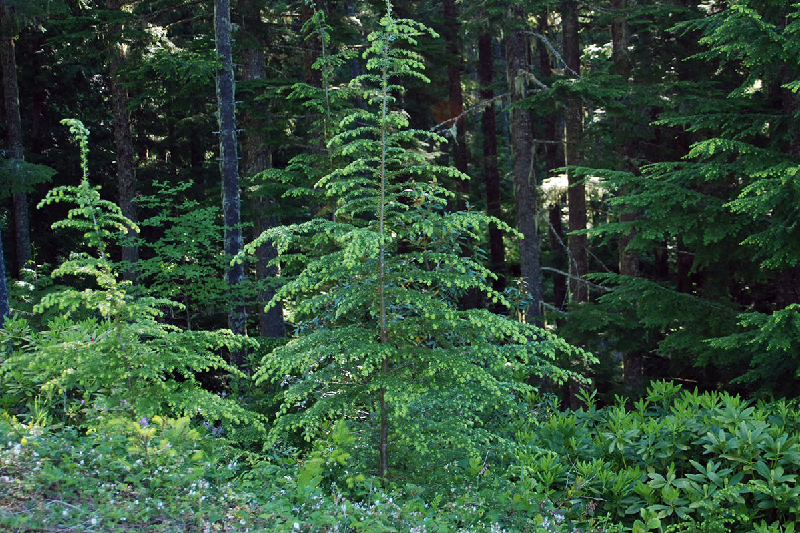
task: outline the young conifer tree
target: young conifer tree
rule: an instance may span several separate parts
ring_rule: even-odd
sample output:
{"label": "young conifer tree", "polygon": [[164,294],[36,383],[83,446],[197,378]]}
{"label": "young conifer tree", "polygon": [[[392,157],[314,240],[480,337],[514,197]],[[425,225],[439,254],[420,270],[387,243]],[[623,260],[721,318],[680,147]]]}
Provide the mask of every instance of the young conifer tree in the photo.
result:
{"label": "young conifer tree", "polygon": [[40,203],[39,208],[56,203],[70,204],[67,217],[53,224],[53,229],[75,230],[82,233],[86,250],[74,252],[53,271],[52,277],[80,279],[82,288],[67,287],[47,293],[34,308],[34,314],[56,309],[59,314],[41,332],[34,331],[23,316],[9,317],[0,333],[0,345],[8,349],[0,365],[0,374],[14,390],[20,391],[20,403],[60,398],[65,416],[69,403],[78,399],[91,400],[94,405],[114,409],[122,405],[145,417],[160,414],[194,416],[199,414],[210,420],[222,420],[229,424],[246,424],[264,429],[258,416],[237,404],[201,387],[196,377],[199,372],[215,370],[240,378],[245,376],[216,353],[221,349],[240,348],[244,340],[224,331],[185,331],[163,323],[163,309],[182,305],[166,299],[131,295],[131,281],[121,281],[107,250],[107,245],[138,226],[123,215],[119,206],[100,197],[99,187],[90,186],[88,172],[88,130],[77,120],[63,120],[79,143],[83,176],[79,185],[55,187]]}
{"label": "young conifer tree", "polygon": [[308,440],[317,435],[325,420],[346,418],[378,448],[378,474],[388,476],[390,446],[395,462],[436,460],[474,455],[489,447],[507,444],[488,424],[489,419],[513,415],[523,405],[516,400],[533,388],[522,380],[531,376],[546,376],[558,383],[568,375],[552,363],[557,353],[570,352],[574,358],[585,355],[548,332],[480,309],[458,310],[459,297],[475,288],[488,299],[505,305],[502,296],[491,288],[492,273],[472,257],[463,257],[463,246],[478,241],[489,221],[511,231],[509,227],[479,212],[446,212],[449,192],[440,185],[439,177],[468,178],[453,168],[433,164],[429,145],[445,141],[435,134],[410,128],[408,116],[397,106],[404,76],[429,81],[423,74],[423,58],[413,50],[418,37],[434,33],[416,21],[394,18],[390,3],[365,52],[368,72],[349,82],[364,97],[365,107],[353,109],[340,123],[341,130],[327,143],[338,166],[315,185],[337,201],[335,220],[321,219],[269,230],[245,248],[250,252],[267,239],[276,242],[282,266],[302,265],[300,272],[277,292],[297,327],[296,336],[264,358],[256,375],[258,382],[277,380],[283,384],[282,406],[272,433],[274,439],[300,429]]}

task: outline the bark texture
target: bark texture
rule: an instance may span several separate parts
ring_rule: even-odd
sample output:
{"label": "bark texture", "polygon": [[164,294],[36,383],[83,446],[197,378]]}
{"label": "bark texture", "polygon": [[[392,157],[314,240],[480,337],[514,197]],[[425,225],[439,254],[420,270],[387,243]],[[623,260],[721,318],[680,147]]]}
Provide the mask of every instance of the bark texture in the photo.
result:
{"label": "bark texture", "polygon": [[[580,75],[580,53],[578,13],[577,1],[571,0],[562,3],[562,23],[564,58],[569,73],[576,78]],[[579,302],[588,301],[588,287],[583,281],[588,271],[587,236],[570,234],[569,238],[570,264],[570,277],[569,286],[572,300]],[[566,130],[566,163],[568,167],[577,166],[583,164],[583,154],[581,146],[583,139],[583,111],[582,102],[578,99],[573,99],[567,106],[565,122]],[[568,171],[569,190],[568,194],[569,230],[573,232],[585,229],[587,221],[585,187],[572,171]]]}
{"label": "bark texture", "polygon": [[[248,46],[243,52],[244,60],[243,81],[254,81],[266,79],[265,35],[260,13],[260,2],[252,0],[240,0],[239,7],[243,20],[241,31]],[[262,113],[259,106],[254,106],[245,113],[244,122],[245,173],[252,176],[272,167],[272,151],[265,138],[264,132],[268,119]],[[265,312],[264,307],[275,296],[275,286],[271,284],[259,287],[258,293],[259,311],[259,335],[266,337],[285,337],[285,330],[282,305],[279,303]],[[270,261],[277,257],[277,251],[270,242],[261,246],[257,252],[256,269],[257,280],[262,283],[275,279],[278,275],[277,267],[269,265]],[[271,215],[275,207],[275,199],[261,196],[255,199],[255,210],[257,214],[256,235],[277,225],[278,219]]]}
{"label": "bark texture", "polygon": [[[16,66],[13,19],[13,8],[4,4],[0,9],[0,62],[2,66],[5,111],[8,147],[7,156],[10,161],[10,167],[14,167],[15,163],[21,163],[24,158],[19,102],[19,95]],[[17,266],[19,270],[25,268],[32,259],[28,202],[25,177],[19,172],[16,187],[17,192],[13,196],[13,206],[15,225],[15,238]]]}
{"label": "bark texture", "polygon": [[[230,0],[215,0],[215,25],[216,51],[222,65],[217,74],[216,87],[219,117],[220,153],[220,163],[222,178],[222,203],[224,222],[224,249],[226,256],[231,257],[239,253],[244,248],[240,225],[241,213],[238,168],[237,137],[235,118],[235,92],[231,40]],[[231,305],[228,316],[229,328],[236,334],[245,335],[245,310],[236,288],[244,279],[243,265],[239,263],[227,269],[226,276],[232,298]],[[245,365],[244,352],[237,350],[231,354],[231,362],[242,369]]]}
{"label": "bark texture", "polygon": [[[510,123],[515,193],[518,227],[523,236],[520,246],[520,264],[523,283],[532,301],[525,314],[526,320],[531,323],[538,322],[541,316],[541,303],[543,294],[540,263],[540,247],[537,223],[536,172],[533,149],[533,124],[530,110],[517,108],[510,111]],[[511,34],[506,42],[507,64],[507,79],[512,104],[524,98],[527,86],[525,73],[529,72],[530,58],[530,41],[524,27],[523,8],[518,5],[510,6],[510,14],[518,26]]]}

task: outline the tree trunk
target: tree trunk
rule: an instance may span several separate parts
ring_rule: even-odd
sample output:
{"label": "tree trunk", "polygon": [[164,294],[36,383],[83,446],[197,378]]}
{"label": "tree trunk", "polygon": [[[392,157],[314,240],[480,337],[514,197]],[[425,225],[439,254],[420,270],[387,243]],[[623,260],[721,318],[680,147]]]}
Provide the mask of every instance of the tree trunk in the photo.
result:
{"label": "tree trunk", "polygon": [[[541,304],[543,292],[540,265],[540,248],[537,224],[536,173],[533,151],[532,118],[529,110],[517,108],[511,110],[510,124],[514,179],[518,227],[523,236],[520,246],[520,263],[522,279],[527,292],[533,301],[524,314],[528,323],[537,323],[541,316]],[[510,13],[517,27],[509,37],[506,44],[507,52],[507,79],[512,104],[524,98],[527,84],[524,73],[529,71],[530,42],[524,26],[524,13],[521,6],[515,5],[510,7]]]}
{"label": "tree trunk", "polygon": [[774,285],[776,297],[775,298],[775,310],[783,309],[792,304],[800,302],[800,264],[796,266],[775,271]]}
{"label": "tree trunk", "polygon": [[[564,57],[569,75],[576,77],[580,76],[580,52],[578,14],[578,5],[575,0],[563,2],[562,22]],[[570,264],[571,277],[569,283],[572,300],[579,302],[588,301],[588,287],[583,281],[588,271],[587,236],[570,234],[569,238]],[[568,103],[565,122],[566,128],[566,164],[569,168],[583,164],[582,140],[583,134],[583,108],[580,100],[575,99]],[[580,179],[576,177],[572,171],[568,170],[569,189],[568,193],[569,227],[570,232],[585,230],[587,222],[585,188]]]}
{"label": "tree trunk", "polygon": [[[244,248],[240,225],[240,199],[238,169],[237,138],[235,119],[235,91],[231,39],[230,0],[215,0],[215,31],[217,56],[222,64],[217,73],[216,84],[219,117],[220,153],[220,163],[222,178],[222,203],[224,222],[224,251],[228,259],[238,254]],[[244,278],[244,270],[241,262],[227,268],[226,277],[231,298],[228,320],[229,327],[234,334],[242,335],[246,333],[245,311],[241,296],[237,290]],[[245,368],[244,350],[235,350],[231,355],[231,363],[240,368]]]}
{"label": "tree trunk", "polygon": [[[246,82],[266,79],[265,35],[260,13],[260,3],[252,0],[240,0],[239,7],[243,20],[241,31],[248,45],[243,53],[244,59],[243,78]],[[265,139],[264,130],[268,122],[259,110],[262,106],[252,105],[245,115],[244,124],[245,171],[250,177],[272,167],[272,152]],[[264,312],[265,305],[275,296],[275,287],[271,284],[258,289],[259,321],[259,335],[266,337],[285,337],[285,324],[283,318],[283,307],[279,303]],[[277,251],[272,243],[266,243],[257,250],[256,276],[259,283],[275,279],[278,275],[277,268],[268,264],[277,256]],[[256,236],[277,224],[277,218],[267,214],[274,211],[275,199],[261,196],[255,199],[255,211],[257,213]]]}
{"label": "tree trunk", "polygon": [[[278,302],[267,311],[263,311],[265,305],[273,299],[277,288],[273,284],[259,289],[258,299],[262,306],[259,316],[259,334],[264,337],[271,337],[276,338],[285,337],[286,333],[282,304]],[[276,266],[269,265],[271,261],[277,257],[277,249],[271,244],[264,244],[258,250],[257,255],[256,274],[259,281],[274,280],[278,277],[278,270]],[[278,225],[275,217],[267,216],[260,216],[258,220],[258,234]],[[259,197],[260,213],[268,213],[273,209],[274,200],[267,197]]]}
{"label": "tree trunk", "polygon": [[2,328],[5,318],[9,312],[8,296],[6,280],[5,265],[2,238],[2,231],[0,227],[0,328]]}
{"label": "tree trunk", "polygon": [[[24,157],[22,138],[22,130],[19,105],[19,97],[16,68],[14,32],[11,7],[4,5],[0,8],[0,61],[2,65],[4,94],[8,144],[7,156],[12,168],[22,162]],[[32,259],[28,202],[25,177],[20,171],[17,175],[17,183],[14,184],[13,205],[15,224],[15,237],[17,265],[19,270],[25,268]]]}
{"label": "tree trunk", "polygon": [[[628,0],[612,0],[612,7],[616,11],[611,28],[612,46],[613,72],[627,81],[631,71],[631,64],[628,53],[628,26],[626,17],[623,11],[627,8]],[[636,251],[627,249],[635,234],[635,229],[631,229],[627,234],[621,234],[618,246],[619,264],[619,272],[623,275],[639,277],[639,257]],[[622,163],[623,170],[637,171],[630,162],[632,154],[632,147],[630,141],[618,142],[616,149],[618,157]],[[636,220],[636,214],[627,211],[624,203],[621,207],[622,212],[620,218],[620,222],[632,222]],[[628,192],[628,187],[624,185],[620,193],[624,198]],[[622,119],[617,119],[618,131],[623,128]]]}
{"label": "tree trunk", "polygon": [[[129,108],[130,102],[127,90],[119,71],[125,60],[125,53],[119,39],[113,39],[110,49],[109,74],[110,88],[112,96],[114,120],[114,134],[116,149],[116,158],[118,194],[118,203],[123,215],[133,222],[137,222],[137,213],[135,201],[135,180],[134,151]],[[124,278],[129,281],[136,283],[136,265],[138,261],[138,247],[133,244],[136,233],[133,229],[129,228],[125,237],[125,243],[122,247],[122,260],[125,265]],[[120,11],[122,4],[120,0],[107,0],[107,6],[109,10]],[[123,27],[119,26],[115,30],[114,34],[121,32]]]}
{"label": "tree trunk", "polygon": [[667,281],[669,278],[669,258],[668,243],[664,241],[653,249],[654,259],[654,265],[653,276],[656,281]]}
{"label": "tree trunk", "polygon": [[[320,39],[315,27],[312,25],[304,35],[303,46],[303,72],[306,83],[315,87],[322,87],[322,72],[318,69],[312,68],[319,56],[319,52],[322,46]],[[307,1],[303,3],[301,13],[303,23],[310,21],[318,7],[315,0],[312,2]]]}
{"label": "tree trunk", "polygon": [[[628,28],[627,19],[624,11],[627,7],[628,0],[612,0],[612,7],[615,11],[611,27],[613,72],[623,78],[627,83],[631,72],[631,64],[628,53]],[[642,390],[645,383],[644,366],[644,354],[637,350],[632,350],[623,354],[623,382],[630,391],[637,393]],[[628,233],[621,234],[618,244],[619,272],[622,276],[639,277],[639,254],[634,250],[629,249],[629,245],[635,236],[635,229],[631,229]],[[617,143],[616,152],[624,170],[637,171],[631,163],[632,147],[630,141],[624,140]],[[621,207],[620,222],[632,222],[636,220],[636,215],[626,210],[624,203]],[[624,199],[630,188],[625,184],[619,192]],[[618,131],[622,131],[623,126],[622,119],[616,119]]]}
{"label": "tree trunk", "polygon": [[[449,115],[455,122],[456,136],[450,144],[453,158],[453,164],[456,169],[466,174],[468,170],[468,156],[465,135],[465,129],[462,87],[461,82],[461,53],[459,43],[459,33],[460,27],[455,0],[444,0],[443,4],[445,28],[444,35],[447,44],[448,66],[448,83]],[[458,209],[464,209],[469,197],[469,181],[465,180],[460,182],[459,192]]]}
{"label": "tree trunk", "polygon": [[[480,86],[480,98],[484,101],[493,101],[484,107],[481,120],[481,127],[483,138],[483,175],[486,189],[487,213],[491,217],[501,218],[501,201],[500,178],[497,153],[496,116],[494,102],[494,91],[492,87],[494,79],[494,66],[491,34],[484,33],[479,36],[478,43],[479,64],[478,69],[478,74]],[[507,270],[505,262],[505,248],[502,231],[496,225],[490,225],[488,232],[491,270],[499,277],[493,283],[493,289],[500,291],[505,290],[507,283]]]}
{"label": "tree trunk", "polygon": [[[560,196],[550,208],[548,213],[549,223],[549,229],[548,233],[550,246],[552,253],[551,264],[556,269],[566,273],[569,269],[566,245],[567,239],[563,229],[562,212],[563,201]],[[554,112],[546,116],[543,122],[543,137],[546,142],[544,150],[545,156],[545,176],[548,177],[550,171],[563,166],[564,162],[564,154],[558,127],[562,121],[561,112]],[[554,305],[560,309],[564,309],[568,300],[567,277],[557,272],[552,273]],[[553,74],[549,49],[540,41],[538,46],[541,76],[545,79],[551,78]],[[548,27],[548,13],[545,11],[539,15],[538,30],[540,35],[547,35]]]}
{"label": "tree trunk", "polygon": [[[453,159],[453,166],[463,174],[468,174],[468,155],[465,132],[465,122],[461,79],[462,67],[462,59],[459,40],[460,24],[455,0],[443,0],[443,11],[445,27],[443,32],[446,43],[448,66],[448,102],[450,119],[455,121],[455,138],[450,140],[449,146]],[[458,210],[465,210],[470,197],[470,180],[459,180],[459,193],[456,204]],[[480,298],[477,289],[472,289],[460,298],[461,308],[470,309],[478,307]],[[472,257],[472,250],[465,244],[462,248],[462,256]]]}

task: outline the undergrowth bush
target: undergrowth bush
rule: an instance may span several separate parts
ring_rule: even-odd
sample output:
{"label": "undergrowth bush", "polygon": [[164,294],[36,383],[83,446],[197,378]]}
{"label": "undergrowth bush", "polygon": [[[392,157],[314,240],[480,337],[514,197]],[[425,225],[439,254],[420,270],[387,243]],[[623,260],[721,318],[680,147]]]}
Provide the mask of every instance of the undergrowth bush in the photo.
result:
{"label": "undergrowth bush", "polygon": [[784,402],[751,404],[728,394],[687,392],[667,383],[655,383],[633,409],[620,404],[597,410],[589,393],[585,410],[561,412],[556,401],[543,397],[533,404],[518,433],[517,459],[508,465],[486,456],[441,465],[430,471],[428,481],[397,478],[387,487],[350,453],[357,440],[343,421],[326,428],[310,451],[274,447],[261,453],[244,452],[224,437],[194,426],[188,418],[140,418],[129,408],[99,418],[88,432],[65,427],[21,423],[6,415],[0,418],[0,530],[118,531],[355,532],[413,531],[418,532],[649,533],[793,533],[799,515],[796,478],[800,463],[798,407]]}
{"label": "undergrowth bush", "polygon": [[562,515],[569,527],[581,527],[604,516],[636,533],[651,531],[705,531],[710,532],[783,531],[800,520],[800,489],[796,479],[800,469],[800,407],[785,401],[754,404],[726,393],[703,393],[684,391],[670,382],[654,382],[646,396],[629,407],[621,398],[615,406],[597,410],[592,395],[585,395],[586,409],[564,412],[549,410],[544,416],[532,417],[516,435],[521,446],[510,472],[516,480],[516,488],[509,497],[520,516],[534,517],[547,507]]}

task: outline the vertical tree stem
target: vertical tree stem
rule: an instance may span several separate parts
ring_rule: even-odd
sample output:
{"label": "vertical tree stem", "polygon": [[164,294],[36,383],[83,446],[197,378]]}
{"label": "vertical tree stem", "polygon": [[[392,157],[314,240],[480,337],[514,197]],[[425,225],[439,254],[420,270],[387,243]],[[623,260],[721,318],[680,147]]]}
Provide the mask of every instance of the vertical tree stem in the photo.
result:
{"label": "vertical tree stem", "polygon": [[[232,57],[230,7],[230,0],[215,0],[215,30],[217,55],[222,64],[217,73],[217,97],[219,112],[220,150],[220,162],[222,178],[222,198],[224,222],[224,248],[226,256],[230,258],[238,254],[244,248],[240,225],[240,198],[238,172],[238,161],[235,116],[235,95],[234,74]],[[236,334],[241,335],[245,334],[245,318],[244,307],[235,287],[242,282],[244,277],[243,263],[238,262],[228,267],[226,275],[232,300],[231,300],[228,320],[230,329]],[[244,352],[238,349],[231,353],[231,363],[242,369],[245,367]]]}
{"label": "vertical tree stem", "polygon": [[[379,288],[380,310],[380,343],[387,343],[388,339],[386,312],[385,277],[385,209],[386,187],[386,125],[388,92],[388,36],[385,32],[383,48],[382,81],[381,147],[381,167],[380,171],[381,195],[379,210]],[[380,434],[379,451],[380,457],[379,476],[386,479],[388,474],[388,415],[385,395],[386,388],[384,384],[380,390]],[[381,370],[384,378],[388,372],[388,357],[384,357]],[[391,4],[387,2],[387,16],[391,17]]]}

